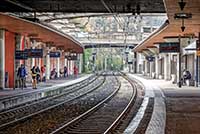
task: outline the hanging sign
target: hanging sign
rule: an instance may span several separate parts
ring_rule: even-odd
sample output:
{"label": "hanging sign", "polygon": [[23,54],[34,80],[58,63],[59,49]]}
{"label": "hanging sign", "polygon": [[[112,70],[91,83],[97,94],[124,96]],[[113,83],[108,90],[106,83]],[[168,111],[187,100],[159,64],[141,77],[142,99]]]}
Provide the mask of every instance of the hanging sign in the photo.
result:
{"label": "hanging sign", "polygon": [[151,56],[146,56],[146,60],[150,62],[153,62],[155,59],[155,57]]}
{"label": "hanging sign", "polygon": [[27,60],[28,58],[28,53],[26,51],[20,50],[16,50],[15,53],[15,59],[18,60]]}
{"label": "hanging sign", "polygon": [[77,55],[68,55],[70,56],[66,56],[64,57],[68,59],[66,60],[77,60]]}
{"label": "hanging sign", "polygon": [[49,54],[51,58],[59,58],[61,56],[60,53],[61,52],[50,52]]}
{"label": "hanging sign", "polygon": [[27,52],[28,58],[43,58],[43,49],[26,49],[23,51]]}
{"label": "hanging sign", "polygon": [[179,53],[180,51],[180,46],[178,42],[162,42],[164,43],[159,43],[159,53]]}

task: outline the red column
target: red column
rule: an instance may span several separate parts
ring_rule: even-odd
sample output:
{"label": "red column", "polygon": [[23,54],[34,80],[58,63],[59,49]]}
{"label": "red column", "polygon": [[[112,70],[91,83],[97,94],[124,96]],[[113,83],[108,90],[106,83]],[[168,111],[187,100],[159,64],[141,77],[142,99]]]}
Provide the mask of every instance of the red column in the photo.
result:
{"label": "red column", "polygon": [[13,88],[14,86],[14,72],[15,74],[14,69],[15,71],[14,67],[14,63],[15,59],[14,60],[15,48],[15,34],[7,31],[5,33],[5,72],[8,72],[9,76],[9,88]]}
{"label": "red column", "polygon": [[[25,46],[25,36],[21,36],[21,37],[20,50],[24,50]],[[25,64],[25,61],[24,60],[20,60],[20,65],[23,64]]]}

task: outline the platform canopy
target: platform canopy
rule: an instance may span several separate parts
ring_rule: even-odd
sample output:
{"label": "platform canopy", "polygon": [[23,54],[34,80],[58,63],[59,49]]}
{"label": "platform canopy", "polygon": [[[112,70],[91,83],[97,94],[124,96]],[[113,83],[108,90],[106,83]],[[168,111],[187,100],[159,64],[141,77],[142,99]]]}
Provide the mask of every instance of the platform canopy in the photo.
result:
{"label": "platform canopy", "polygon": [[0,28],[2,28],[12,32],[27,36],[37,41],[43,42],[48,44],[53,45],[57,47],[61,47],[65,50],[67,51],[69,50],[73,50],[74,52],[81,53],[83,52],[83,48],[79,42],[71,37],[57,30],[44,25],[43,24],[29,21],[16,17],[2,13],[0,13]]}
{"label": "platform canopy", "polygon": [[163,13],[165,12],[163,0],[125,0],[127,1],[121,0],[70,0],[1,0],[0,3],[0,11],[13,12],[21,12],[25,11],[38,12],[57,12],[78,13],[107,13],[111,12],[120,13],[127,13],[140,11],[142,13]]}
{"label": "platform canopy", "polygon": [[[158,29],[154,32],[147,38],[138,44],[134,49],[134,51],[142,52],[142,49],[146,49],[149,46],[153,46],[159,42],[165,42],[164,38],[167,37],[171,36],[172,37],[177,37],[181,36],[186,37],[184,36],[192,37],[190,36],[197,37],[200,31],[200,1],[198,0],[184,0],[186,3],[185,7],[182,12],[181,10],[178,3],[179,2],[181,2],[178,0],[164,0],[165,4],[166,11],[168,18],[168,20]],[[174,17],[176,13],[187,13],[192,14],[192,18],[186,19],[184,19],[184,23],[183,24],[182,19],[175,19]],[[182,32],[181,28],[183,25],[185,28],[184,32],[183,30]]]}

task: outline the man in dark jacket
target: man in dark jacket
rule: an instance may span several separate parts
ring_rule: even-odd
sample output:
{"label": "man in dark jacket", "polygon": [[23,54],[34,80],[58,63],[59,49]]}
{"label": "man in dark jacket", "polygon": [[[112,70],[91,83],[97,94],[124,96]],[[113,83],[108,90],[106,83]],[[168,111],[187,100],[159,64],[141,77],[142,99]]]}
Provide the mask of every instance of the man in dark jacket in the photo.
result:
{"label": "man in dark jacket", "polygon": [[23,89],[25,86],[25,81],[27,73],[26,70],[25,66],[22,64],[21,63],[21,67],[18,68],[18,72],[17,75],[20,79],[20,87]]}
{"label": "man in dark jacket", "polygon": [[67,67],[65,65],[64,70],[64,77],[66,78],[68,74],[67,73]]}

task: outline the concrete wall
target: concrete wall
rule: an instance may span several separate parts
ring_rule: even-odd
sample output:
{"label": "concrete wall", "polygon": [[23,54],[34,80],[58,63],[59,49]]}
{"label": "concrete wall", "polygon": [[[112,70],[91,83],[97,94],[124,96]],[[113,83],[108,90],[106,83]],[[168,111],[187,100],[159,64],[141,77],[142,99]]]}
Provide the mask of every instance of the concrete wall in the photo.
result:
{"label": "concrete wall", "polygon": [[14,84],[15,80],[14,82],[15,73],[14,70],[15,72],[15,67],[14,63],[15,59],[15,34],[7,31],[5,33],[5,48],[6,46],[5,53],[5,72],[8,72],[9,77],[7,78],[9,78],[9,82],[8,87],[10,88],[14,88]]}

